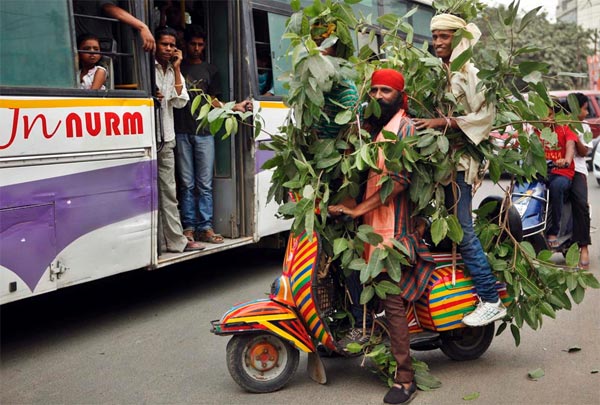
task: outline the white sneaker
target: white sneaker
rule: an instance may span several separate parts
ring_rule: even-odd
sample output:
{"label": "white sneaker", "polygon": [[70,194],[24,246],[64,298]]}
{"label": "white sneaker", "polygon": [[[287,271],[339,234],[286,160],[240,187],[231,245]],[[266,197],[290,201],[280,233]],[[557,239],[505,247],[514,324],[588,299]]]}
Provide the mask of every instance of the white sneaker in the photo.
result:
{"label": "white sneaker", "polygon": [[496,303],[480,301],[476,309],[472,312],[464,317],[462,321],[465,325],[473,327],[483,326],[505,317],[507,313],[507,311],[500,299]]}

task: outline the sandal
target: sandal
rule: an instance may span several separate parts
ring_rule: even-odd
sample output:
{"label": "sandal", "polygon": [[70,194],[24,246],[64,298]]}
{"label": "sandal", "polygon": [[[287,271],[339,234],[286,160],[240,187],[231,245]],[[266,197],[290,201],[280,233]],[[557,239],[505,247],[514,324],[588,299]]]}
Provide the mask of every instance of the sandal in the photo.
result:
{"label": "sandal", "polygon": [[213,229],[212,228],[208,228],[208,229],[198,232],[197,236],[197,240],[201,241],[202,242],[216,244],[220,244],[224,242],[224,239],[222,235],[214,233]]}
{"label": "sandal", "polygon": [[552,249],[558,248],[560,246],[560,242],[559,241],[556,237],[552,238],[548,238],[547,241],[548,247]]}
{"label": "sandal", "polygon": [[185,230],[184,229],[183,234],[187,239],[189,241],[195,241],[194,236],[194,231],[190,229],[191,230]]}
{"label": "sandal", "polygon": [[184,252],[205,250],[203,249],[207,248],[202,244],[198,242],[192,241],[188,241],[188,242],[184,249]]}

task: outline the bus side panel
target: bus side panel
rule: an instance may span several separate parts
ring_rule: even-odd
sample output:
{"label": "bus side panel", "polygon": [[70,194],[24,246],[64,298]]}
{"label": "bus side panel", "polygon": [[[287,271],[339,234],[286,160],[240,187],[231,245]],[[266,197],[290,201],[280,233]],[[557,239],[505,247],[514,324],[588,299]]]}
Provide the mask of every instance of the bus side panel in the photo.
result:
{"label": "bus side panel", "polygon": [[273,156],[273,152],[266,150],[261,150],[259,144],[270,141],[270,137],[265,133],[272,134],[278,133],[278,127],[282,125],[289,110],[282,102],[272,102],[260,101],[261,114],[265,123],[264,128],[265,132],[258,137],[256,141],[255,164],[255,169],[257,205],[257,228],[258,236],[262,237],[289,230],[292,222],[288,220],[283,220],[277,217],[279,205],[273,201],[267,202],[268,192],[271,186],[272,170],[266,170],[262,169],[262,165]]}
{"label": "bus side panel", "polygon": [[[74,101],[59,100],[57,104],[65,108],[42,107],[52,105],[52,99],[31,104],[23,116],[45,118],[13,125],[9,146],[0,151],[0,292],[0,303],[5,303],[66,286],[152,265],[156,257],[153,226],[156,218],[156,162],[153,150],[153,110],[146,99],[138,103],[117,99],[97,100],[87,99],[86,104],[100,104],[83,107]],[[109,117],[109,121],[98,121],[98,125],[76,130],[83,136],[69,136],[64,124],[72,114],[93,118],[94,112]],[[52,125],[53,136],[45,136],[43,126],[35,130],[35,121]],[[0,115],[6,114],[6,109],[0,109]],[[97,131],[96,135],[89,134],[90,130]],[[135,122],[126,117],[137,117]]]}

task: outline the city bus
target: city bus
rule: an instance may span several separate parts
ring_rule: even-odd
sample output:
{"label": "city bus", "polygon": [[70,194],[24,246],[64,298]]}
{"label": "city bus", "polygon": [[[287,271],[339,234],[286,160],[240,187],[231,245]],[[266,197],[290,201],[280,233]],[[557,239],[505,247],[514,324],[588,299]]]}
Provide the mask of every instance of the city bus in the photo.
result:
{"label": "city bus", "polygon": [[[2,0],[0,7],[0,305],[124,272],[140,269],[155,269],[254,243],[269,235],[276,235],[289,229],[290,223],[277,217],[277,204],[266,202],[271,174],[260,167],[271,155],[258,147],[278,131],[289,111],[281,100],[286,91],[277,77],[290,67],[286,57],[287,43],[282,38],[286,22],[292,11],[287,0],[222,0],[172,1],[182,24],[197,24],[203,26],[208,35],[205,59],[219,68],[224,101],[251,98],[264,123],[262,133],[255,138],[251,127],[241,126],[238,133],[227,138],[216,135],[216,161],[214,169],[214,229],[225,237],[224,244],[211,244],[203,251],[176,253],[160,252],[158,240],[159,230],[156,150],[161,147],[160,115],[154,97],[154,63],[152,54],[144,51],[138,34],[129,25],[101,15],[83,15],[74,12],[73,0]],[[112,25],[113,38],[102,39],[102,56],[109,75],[105,90],[79,90],[75,23],[77,18],[106,20]],[[429,21],[433,14],[430,1],[390,0],[364,0],[355,6],[363,15],[403,14],[418,4],[420,10],[411,17],[416,39],[429,39]],[[153,30],[160,24],[164,2],[145,0],[114,1]],[[269,92],[260,92],[258,76],[269,70],[273,85]]]}

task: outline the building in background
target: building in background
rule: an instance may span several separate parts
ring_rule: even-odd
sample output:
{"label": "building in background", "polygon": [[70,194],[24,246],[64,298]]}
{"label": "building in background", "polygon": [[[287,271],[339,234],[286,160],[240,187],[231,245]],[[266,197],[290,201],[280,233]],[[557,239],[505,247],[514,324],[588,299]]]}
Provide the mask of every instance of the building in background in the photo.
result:
{"label": "building in background", "polygon": [[595,55],[587,57],[589,81],[589,89],[600,89],[600,0],[558,0],[556,12],[556,20],[562,22],[569,22],[577,24],[583,28],[595,31],[594,44]]}

